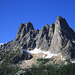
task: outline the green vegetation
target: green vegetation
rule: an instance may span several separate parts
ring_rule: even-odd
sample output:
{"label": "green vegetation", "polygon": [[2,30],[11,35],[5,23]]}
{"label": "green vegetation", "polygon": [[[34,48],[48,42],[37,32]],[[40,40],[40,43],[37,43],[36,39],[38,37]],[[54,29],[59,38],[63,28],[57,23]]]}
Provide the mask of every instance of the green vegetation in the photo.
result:
{"label": "green vegetation", "polygon": [[[51,64],[47,65],[41,64],[38,66],[33,65],[32,68],[25,69],[25,71],[26,71],[24,75],[75,75],[75,64],[69,63],[71,64],[60,66],[62,67],[57,67],[57,65],[49,65]],[[20,69],[16,67],[12,67],[5,65],[1,65],[0,68],[0,75],[16,75],[16,74]],[[24,70],[24,69],[23,68],[23,70]]]}
{"label": "green vegetation", "polygon": [[19,69],[18,67],[13,67],[2,64],[1,66],[0,64],[0,75],[15,75],[16,73]]}
{"label": "green vegetation", "polygon": [[4,51],[0,52],[0,60],[2,63],[0,65],[0,75],[15,75],[15,73],[20,69],[14,64],[13,63],[13,58],[18,54],[19,50],[15,51],[16,52],[11,52],[12,48],[10,49],[7,50],[9,51]]}
{"label": "green vegetation", "polygon": [[56,65],[45,65],[47,66],[43,65],[39,65],[39,67],[34,66],[36,67],[33,66],[30,70],[29,68],[29,73],[27,69],[27,71],[28,73],[24,75],[75,75],[75,64],[71,64],[73,63],[66,65],[65,65],[61,67],[57,67]]}
{"label": "green vegetation", "polygon": [[[32,67],[27,69],[22,69],[25,70],[25,74],[22,75],[75,75],[75,64],[71,63],[67,64],[69,65],[65,65],[58,67],[57,65],[53,65],[49,64],[50,65],[45,65],[45,63],[49,62],[49,59],[39,59],[36,61],[41,62],[39,65],[40,66],[32,65]],[[0,75],[16,75],[16,73],[20,70],[16,65],[15,67],[8,64],[2,63],[4,64],[0,65]],[[9,66],[8,67],[8,65],[9,65]]]}
{"label": "green vegetation", "polygon": [[13,48],[9,49],[7,50],[9,51],[4,51],[0,52],[0,61],[2,61],[4,65],[5,64],[10,63],[14,63],[14,60],[13,60],[19,53],[20,55],[20,49],[18,49],[14,51],[13,50],[12,52]]}
{"label": "green vegetation", "polygon": [[[37,59],[37,60],[39,64],[38,66],[32,65],[32,67],[27,69],[23,69],[25,72],[25,74],[20,74],[23,75],[75,75],[75,64],[71,63],[70,63],[67,65],[63,65],[59,67],[60,66],[54,65],[50,65],[52,64],[47,65],[46,63],[50,61],[50,59]],[[2,61],[3,59],[3,63],[0,65],[0,75],[16,75],[16,73],[20,70],[22,69],[19,69],[16,65],[16,64],[11,63],[14,61],[12,61],[14,57],[18,54],[18,51],[14,53],[15,52],[10,53],[10,49],[9,51],[2,53],[1,53],[0,57]],[[68,59],[67,62],[70,62]]]}

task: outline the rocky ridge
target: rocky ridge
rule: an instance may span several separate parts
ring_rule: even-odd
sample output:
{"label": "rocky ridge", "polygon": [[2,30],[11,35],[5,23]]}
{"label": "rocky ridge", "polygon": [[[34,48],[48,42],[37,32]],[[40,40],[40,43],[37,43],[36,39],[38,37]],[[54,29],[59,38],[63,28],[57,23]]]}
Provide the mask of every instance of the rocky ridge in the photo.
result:
{"label": "rocky ridge", "polygon": [[62,53],[62,56],[67,59],[75,58],[75,50],[74,46],[75,48],[75,43],[72,41],[75,41],[75,33],[69,26],[65,19],[60,16],[58,16],[54,25],[53,22],[49,27],[48,23],[46,26],[42,27],[42,29],[40,30],[36,29],[38,30],[34,30],[32,23],[29,22],[25,24],[21,24],[19,28],[18,32],[14,41],[15,45],[19,46],[17,45],[20,44],[23,49],[31,49],[38,48],[45,51],[49,51],[48,50],[53,53]]}
{"label": "rocky ridge", "polygon": [[[42,29],[38,30],[39,29],[35,30],[32,23],[30,22],[24,23],[26,24],[21,23],[17,33],[16,37],[14,41],[11,41],[7,43],[0,46],[0,53],[2,56],[0,56],[0,60],[3,61],[5,60],[2,60],[2,57],[4,57],[5,52],[11,51],[9,53],[9,54],[6,53],[6,56],[15,54],[16,55],[12,56],[12,58],[15,64],[16,63],[17,63],[22,60],[28,60],[32,58],[33,56],[23,51],[24,49],[28,50],[32,50],[36,48],[41,50],[44,51],[50,51],[48,52],[56,54],[60,54],[66,59],[75,59],[75,33],[69,26],[65,19],[60,16],[58,16],[55,23],[56,24],[52,23],[49,27],[48,23],[46,26],[42,27]],[[18,59],[17,61],[15,60]]]}
{"label": "rocky ridge", "polygon": [[[39,69],[39,65],[43,64],[45,66],[55,64],[56,64],[58,68],[59,67],[62,65],[68,65],[66,64],[73,62],[71,63],[75,63],[75,37],[75,33],[69,26],[65,19],[60,16],[58,16],[55,23],[56,24],[52,23],[49,27],[48,23],[46,26],[42,27],[42,29],[38,30],[39,29],[35,30],[32,23],[30,22],[24,23],[26,24],[21,23],[16,36],[14,41],[12,41],[12,40],[8,42],[1,45],[0,46],[0,72],[1,70],[0,74],[4,73],[3,74],[3,75],[9,72],[9,74],[7,75],[10,75],[10,73],[13,73],[13,75],[19,75],[24,74],[28,75],[30,72],[32,73],[31,69],[33,69],[32,68],[32,65],[34,68],[34,65],[38,66]],[[24,70],[25,69],[29,69],[30,70],[28,71]]]}

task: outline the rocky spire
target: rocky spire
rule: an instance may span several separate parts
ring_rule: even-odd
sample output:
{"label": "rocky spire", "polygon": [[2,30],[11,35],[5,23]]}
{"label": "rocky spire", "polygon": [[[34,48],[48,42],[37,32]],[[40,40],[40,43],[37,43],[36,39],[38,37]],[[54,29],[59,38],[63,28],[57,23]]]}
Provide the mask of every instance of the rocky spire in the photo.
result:
{"label": "rocky spire", "polygon": [[[69,26],[65,19],[60,16],[58,16],[55,23],[56,27],[56,30],[54,31],[58,32],[58,30],[61,32],[62,32],[62,34],[66,35],[68,39],[73,40],[75,39],[74,32]],[[61,30],[59,30],[59,29],[60,29]]]}
{"label": "rocky spire", "polygon": [[47,41],[49,29],[49,25],[47,25],[43,27],[42,28],[39,32],[39,34],[35,37],[37,38],[36,45],[37,48],[40,48],[44,50],[48,50],[48,41],[47,43],[48,39]]}
{"label": "rocky spire", "polygon": [[28,32],[31,30],[34,30],[34,28],[31,22],[27,22],[25,25],[27,33]]}
{"label": "rocky spire", "polygon": [[46,25],[46,29],[49,29],[49,25],[47,23]]}
{"label": "rocky spire", "polygon": [[74,40],[75,42],[75,33],[69,26],[65,19],[60,16],[58,16],[56,20],[55,24],[53,23],[49,26],[48,24],[45,26],[41,28],[43,29],[39,30],[34,30],[32,23],[28,22],[24,24],[21,24],[20,26],[14,42],[15,43],[16,41],[17,45],[20,44],[23,49],[27,49],[30,48],[34,49],[35,47],[39,48],[43,50],[47,50],[46,51],[48,50],[53,53],[62,53],[62,55],[66,58],[71,58],[71,56],[74,57],[74,52],[75,54],[74,50],[75,51],[74,47],[75,45]]}
{"label": "rocky spire", "polygon": [[23,38],[29,31],[34,30],[34,28],[31,22],[29,22],[25,23],[26,24],[21,23],[16,36],[15,41],[17,41]]}
{"label": "rocky spire", "polygon": [[48,37],[49,35],[51,39],[52,38],[54,33],[55,28],[55,24],[53,23],[49,25],[51,26],[50,27]]}
{"label": "rocky spire", "polygon": [[71,41],[74,40],[74,36],[72,35],[74,35],[74,31],[69,27],[65,19],[60,16],[58,16],[55,23],[55,28],[53,37],[50,48],[50,51],[54,53],[58,53],[62,52],[63,56],[67,56],[66,57],[68,56],[69,59],[71,56],[71,50],[74,50],[72,49],[72,45]]}

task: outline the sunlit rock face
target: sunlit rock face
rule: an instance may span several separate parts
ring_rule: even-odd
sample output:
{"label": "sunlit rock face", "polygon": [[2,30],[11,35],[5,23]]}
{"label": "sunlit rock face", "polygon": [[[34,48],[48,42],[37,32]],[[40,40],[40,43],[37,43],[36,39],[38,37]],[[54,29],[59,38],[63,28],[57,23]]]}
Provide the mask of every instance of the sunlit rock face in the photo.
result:
{"label": "sunlit rock face", "polygon": [[73,58],[75,57],[75,42],[74,44],[75,38],[75,33],[69,26],[65,19],[60,16],[58,16],[54,25],[53,22],[49,27],[48,23],[46,26],[42,27],[42,29],[38,30],[39,29],[35,30],[32,23],[30,22],[25,23],[24,25],[22,22],[17,33],[16,37],[14,41],[14,46],[18,47],[22,47],[22,49],[28,49],[30,50],[36,48],[40,49],[44,51],[49,51],[53,53],[61,53],[63,57],[68,59]]}
{"label": "sunlit rock face", "polygon": [[[50,28],[48,24],[45,26],[41,28],[43,29],[40,30],[36,29],[38,30],[34,30],[32,23],[29,22],[25,24],[21,24],[19,28],[18,32],[14,41],[14,43],[17,47],[19,43],[23,49],[30,49],[28,48],[33,49],[36,47],[36,48],[40,48],[44,50],[49,50],[49,49],[51,42],[54,32],[55,24],[52,23],[50,26]],[[27,27],[28,25],[28,29]]]}
{"label": "sunlit rock face", "polygon": [[61,52],[63,56],[67,58],[70,58],[75,55],[71,55],[73,54],[74,51],[75,53],[74,47],[73,49],[74,46],[72,42],[74,39],[75,41],[75,37],[74,34],[75,34],[73,30],[69,27],[65,19],[60,16],[58,16],[55,23],[55,29],[53,37],[50,48],[50,51],[54,53],[58,53]]}
{"label": "sunlit rock face", "polygon": [[37,30],[35,31],[33,26],[32,23],[28,22],[24,24],[20,24],[20,26],[15,39],[14,42],[14,43],[17,47],[19,43],[23,49],[32,48],[36,47],[35,46],[35,40],[32,38],[36,38],[35,37],[39,31]]}

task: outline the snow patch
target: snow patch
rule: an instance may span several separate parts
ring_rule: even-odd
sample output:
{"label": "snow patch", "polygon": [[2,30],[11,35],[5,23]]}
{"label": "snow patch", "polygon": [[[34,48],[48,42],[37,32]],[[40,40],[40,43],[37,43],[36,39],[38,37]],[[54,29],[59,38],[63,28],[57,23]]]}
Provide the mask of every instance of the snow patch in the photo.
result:
{"label": "snow patch", "polygon": [[75,61],[70,61],[73,63],[75,63]]}
{"label": "snow patch", "polygon": [[24,62],[29,62],[26,60],[24,60]]}
{"label": "snow patch", "polygon": [[39,49],[35,48],[34,50],[28,51],[32,54],[42,53],[43,51]]}
{"label": "snow patch", "polygon": [[42,56],[45,58],[50,58],[54,56],[57,56],[57,54],[50,53],[49,51],[43,51],[39,49],[35,48],[34,50],[28,51],[25,49],[24,51],[29,54],[34,54],[41,53],[45,54]]}
{"label": "snow patch", "polygon": [[46,54],[48,55],[44,58],[50,58],[54,56],[57,56],[57,54],[50,53],[48,50],[47,52],[42,52],[45,54]]}

